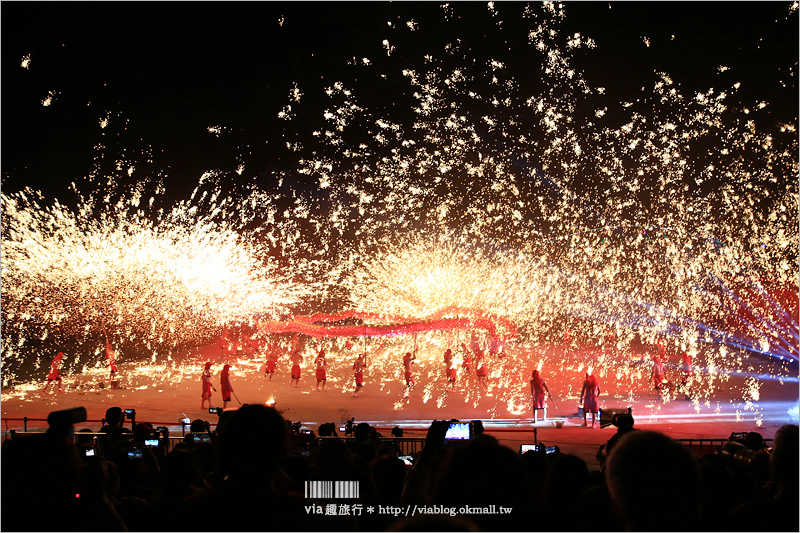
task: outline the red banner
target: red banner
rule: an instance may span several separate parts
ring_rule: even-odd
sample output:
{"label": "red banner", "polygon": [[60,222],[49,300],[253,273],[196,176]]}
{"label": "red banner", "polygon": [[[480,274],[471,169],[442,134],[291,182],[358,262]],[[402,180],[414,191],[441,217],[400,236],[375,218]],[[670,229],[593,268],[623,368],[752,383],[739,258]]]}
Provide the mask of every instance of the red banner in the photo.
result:
{"label": "red banner", "polygon": [[[266,322],[259,324],[258,329],[263,333],[301,333],[315,338],[334,337],[373,337],[420,332],[458,329],[463,330],[481,329],[487,331],[493,339],[498,337],[497,325],[502,326],[505,330],[503,336],[508,339],[517,337],[516,326],[511,322],[495,315],[485,315],[475,310],[451,307],[440,311],[422,320],[415,320],[394,315],[386,315],[353,311],[346,311],[334,314],[325,314],[319,313],[308,316],[294,316],[292,320],[284,322]],[[363,324],[359,325],[327,326],[318,322],[336,322],[349,318],[385,322],[392,322],[388,324],[376,325]],[[451,314],[472,315],[467,317],[441,318]]]}

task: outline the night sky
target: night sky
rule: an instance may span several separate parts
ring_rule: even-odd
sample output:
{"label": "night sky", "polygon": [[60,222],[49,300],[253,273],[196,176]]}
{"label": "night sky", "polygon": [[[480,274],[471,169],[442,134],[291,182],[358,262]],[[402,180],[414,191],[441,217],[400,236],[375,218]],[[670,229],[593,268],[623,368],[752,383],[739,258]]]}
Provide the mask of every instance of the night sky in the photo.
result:
{"label": "night sky", "polygon": [[[501,56],[522,87],[541,83],[523,32],[514,30],[521,22],[522,3],[497,3],[497,17],[488,16],[485,2],[452,3],[454,16],[446,24],[440,4],[433,2],[200,2],[2,2],[2,187],[8,193],[29,185],[59,198],[68,184],[96,170],[109,172],[121,156],[137,163],[131,179],[160,176],[175,197],[184,197],[205,170],[216,169],[229,174],[244,160],[251,179],[272,180],[274,171],[293,171],[296,158],[284,149],[287,124],[276,118],[295,82],[304,91],[303,108],[322,110],[321,89],[340,79],[359,85],[363,100],[368,93],[372,110],[386,110],[399,121],[409,120],[408,87],[387,64],[419,66],[425,53],[440,53],[444,45],[460,37],[478,61]],[[790,2],[567,2],[565,28],[596,39],[597,48],[574,62],[597,85],[604,84],[617,101],[636,97],[637,88],[651,85],[654,71],[667,71],[684,91],[703,90],[736,78],[744,83],[738,96],[770,95],[770,112],[796,122],[798,37],[797,10],[788,16]],[[369,56],[376,72],[386,72],[388,79],[355,75],[347,60]],[[311,130],[319,112],[303,115],[289,125],[294,133]],[[389,38],[397,50],[389,59],[381,43]],[[109,129],[102,133],[97,123],[104,117],[111,117]],[[225,135],[210,135],[209,126],[225,127]],[[420,29],[410,33],[404,22],[415,20]],[[50,106],[41,105],[51,90],[56,94]],[[731,69],[721,74],[716,68],[724,64]],[[102,160],[94,146],[104,145]],[[29,54],[29,69],[20,66]],[[492,23],[502,18],[502,29]]]}
{"label": "night sky", "polygon": [[[109,335],[145,355],[207,341],[231,325],[294,314],[358,309],[419,319],[453,307],[507,315],[531,342],[554,337],[570,319],[587,339],[609,324],[626,336],[668,334],[688,346],[742,317],[742,305],[776,309],[772,302],[743,302],[730,287],[745,278],[797,285],[798,53],[800,41],[796,2],[574,2],[530,5],[517,2],[2,2],[3,358],[23,363],[60,338],[97,343],[100,324],[117,324]],[[751,346],[788,348],[786,339],[796,339],[797,325],[767,322],[747,328]]]}

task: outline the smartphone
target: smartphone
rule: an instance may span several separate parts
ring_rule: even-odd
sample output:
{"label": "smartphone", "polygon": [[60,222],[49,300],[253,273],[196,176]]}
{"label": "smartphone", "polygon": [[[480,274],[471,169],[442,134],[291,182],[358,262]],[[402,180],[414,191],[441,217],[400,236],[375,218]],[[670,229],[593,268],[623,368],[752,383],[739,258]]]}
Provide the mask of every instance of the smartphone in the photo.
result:
{"label": "smartphone", "polygon": [[552,454],[556,452],[558,448],[555,446],[549,447],[549,446],[545,448],[546,454]]}
{"label": "smartphone", "polygon": [[406,456],[398,456],[399,459],[403,461],[405,465],[412,466],[413,464],[413,456],[409,455],[404,455]]}
{"label": "smartphone", "polygon": [[468,422],[451,422],[445,436],[445,440],[469,440],[472,436],[472,425]]}
{"label": "smartphone", "polygon": [[135,449],[128,451],[128,455],[127,453],[129,459],[141,459],[143,458],[143,454],[141,449]]}
{"label": "smartphone", "polygon": [[202,432],[204,433],[192,433],[192,439],[194,443],[210,443],[211,441],[210,434],[208,433]]}
{"label": "smartphone", "polygon": [[528,451],[537,451],[537,445],[535,444],[521,444],[520,446],[519,453],[522,454],[526,453]]}
{"label": "smartphone", "polygon": [[95,455],[95,450],[92,448],[88,448],[84,450],[84,456],[87,457],[94,457]]}
{"label": "smartphone", "polygon": [[125,416],[129,417],[135,415],[135,410],[133,409],[125,409],[124,412]]}
{"label": "smartphone", "polygon": [[155,438],[156,439],[145,439],[145,445],[152,448],[158,448],[159,446],[159,439]]}

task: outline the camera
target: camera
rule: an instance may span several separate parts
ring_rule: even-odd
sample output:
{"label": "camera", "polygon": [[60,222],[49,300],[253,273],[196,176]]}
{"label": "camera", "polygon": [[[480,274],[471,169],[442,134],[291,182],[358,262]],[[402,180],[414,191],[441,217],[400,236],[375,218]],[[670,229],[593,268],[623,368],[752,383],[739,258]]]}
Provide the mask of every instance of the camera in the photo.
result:
{"label": "camera", "polygon": [[201,432],[199,433],[192,433],[192,443],[211,443],[211,435],[206,432]]}
{"label": "camera", "polygon": [[634,424],[634,420],[632,415],[628,413],[617,413],[612,416],[612,425],[618,428],[631,428]]}
{"label": "camera", "polygon": [[49,414],[47,418],[48,425],[53,428],[62,428],[79,422],[83,422],[87,420],[87,410],[83,407],[79,407],[69,409],[54,411]]}
{"label": "camera", "polygon": [[158,438],[152,438],[150,439],[145,439],[145,445],[151,448],[158,448],[160,443]]}
{"label": "camera", "polygon": [[85,449],[84,450],[84,457],[94,457],[95,455],[95,449],[93,448],[87,448]]}
{"label": "camera", "polygon": [[143,457],[143,453],[141,449],[135,448],[136,449],[129,450],[127,453],[128,458],[131,459],[142,459]]}
{"label": "camera", "polygon": [[445,437],[445,441],[464,440],[470,440],[472,437],[472,423],[468,422],[451,422],[447,430]]}
{"label": "camera", "polygon": [[519,454],[523,454],[529,451],[537,451],[537,445],[535,444],[522,444],[520,445]]}
{"label": "camera", "polygon": [[223,410],[221,407],[212,407],[208,409],[209,414],[215,414],[219,416],[222,414]]}
{"label": "camera", "polygon": [[125,409],[123,412],[125,417],[129,419],[134,419],[136,414],[135,409]]}
{"label": "camera", "polygon": [[408,466],[412,466],[414,461],[413,456],[409,455],[406,455],[402,456],[398,456],[399,459],[404,462],[404,464]]}

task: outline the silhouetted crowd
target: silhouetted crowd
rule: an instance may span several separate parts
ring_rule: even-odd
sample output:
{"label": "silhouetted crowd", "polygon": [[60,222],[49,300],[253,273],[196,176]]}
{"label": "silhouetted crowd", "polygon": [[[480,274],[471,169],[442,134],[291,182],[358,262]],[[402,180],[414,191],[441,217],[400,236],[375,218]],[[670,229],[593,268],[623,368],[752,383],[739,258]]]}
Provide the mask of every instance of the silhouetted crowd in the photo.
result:
{"label": "silhouetted crowd", "polygon": [[[123,413],[117,406],[107,410],[106,423],[95,445],[85,444],[74,424],[86,420],[84,408],[50,413],[48,432],[5,439],[2,448],[2,531],[798,531],[798,425],[785,425],[778,430],[770,449],[758,433],[734,434],[720,450],[695,459],[686,446],[658,432],[634,429],[632,420],[620,419],[617,433],[597,453],[600,469],[592,469],[580,458],[543,445],[520,455],[480,430],[467,442],[444,439],[451,421],[433,421],[428,430],[423,448],[410,459],[403,457],[398,442],[365,423],[352,425],[352,439],[339,438],[334,424],[324,424],[315,432],[303,431],[273,408],[261,405],[248,405],[222,413],[215,432],[203,420],[192,421],[191,430],[170,452],[153,440],[163,438],[163,430],[139,423],[131,430],[122,427]],[[358,497],[308,491],[324,481],[355,482]]]}

